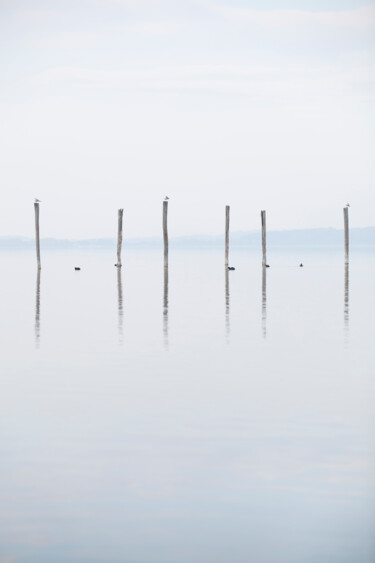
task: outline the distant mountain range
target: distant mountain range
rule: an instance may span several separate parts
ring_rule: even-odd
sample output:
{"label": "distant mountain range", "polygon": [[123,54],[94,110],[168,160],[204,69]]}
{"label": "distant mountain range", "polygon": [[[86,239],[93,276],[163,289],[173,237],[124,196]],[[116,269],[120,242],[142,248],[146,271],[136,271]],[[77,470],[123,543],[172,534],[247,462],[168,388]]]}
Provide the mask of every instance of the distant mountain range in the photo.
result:
{"label": "distant mountain range", "polygon": [[[305,229],[281,231],[267,231],[267,248],[308,247],[341,247],[344,243],[344,237],[343,230],[331,228],[321,228],[317,229]],[[103,238],[80,240],[45,238],[41,240],[41,246],[46,249],[103,248],[113,248],[117,243],[116,238]],[[224,235],[197,235],[189,236],[171,237],[169,242],[172,247],[191,248],[215,247],[224,245]],[[230,234],[230,247],[261,247],[261,231],[235,232]],[[368,227],[364,228],[350,228],[350,246],[375,246],[375,227]],[[22,237],[0,237],[0,249],[22,249],[33,248],[35,244],[34,239]],[[162,246],[162,237],[144,238],[128,238],[125,235],[123,245],[133,247],[155,247]]]}

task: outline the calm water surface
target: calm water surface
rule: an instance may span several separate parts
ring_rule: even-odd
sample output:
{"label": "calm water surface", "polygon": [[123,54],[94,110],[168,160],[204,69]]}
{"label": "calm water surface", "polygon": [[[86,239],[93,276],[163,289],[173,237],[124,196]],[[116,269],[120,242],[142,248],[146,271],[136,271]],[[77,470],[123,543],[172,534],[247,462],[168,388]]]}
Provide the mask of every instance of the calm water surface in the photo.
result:
{"label": "calm water surface", "polygon": [[115,253],[99,251],[43,252],[41,276],[37,275],[34,252],[2,252],[0,443],[0,563],[100,562],[156,563],[371,563],[375,560],[374,413],[374,374],[375,262],[373,250],[352,252],[350,267],[345,269],[342,252],[275,252],[269,255],[271,267],[263,271],[258,253],[246,251],[231,252],[235,271],[225,273],[223,251],[171,251],[169,272],[163,272],[162,251],[125,250],[121,272],[113,267]]}

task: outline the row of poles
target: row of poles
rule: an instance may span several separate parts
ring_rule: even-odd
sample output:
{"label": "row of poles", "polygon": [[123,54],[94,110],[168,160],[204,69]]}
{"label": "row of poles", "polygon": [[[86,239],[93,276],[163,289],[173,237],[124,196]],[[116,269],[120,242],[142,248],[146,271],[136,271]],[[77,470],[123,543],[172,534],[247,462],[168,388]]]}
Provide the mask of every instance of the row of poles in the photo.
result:
{"label": "row of poles", "polygon": [[[168,253],[169,249],[168,238],[168,201],[163,201],[163,219],[162,223],[163,227],[164,259],[164,268],[168,268]],[[118,209],[118,228],[117,251],[117,260],[116,267],[122,267],[121,254],[123,238],[123,209]],[[41,269],[40,246],[39,211],[39,202],[34,202],[35,218],[36,242],[37,265],[39,270]],[[230,205],[225,206],[225,267],[229,268],[229,236],[230,214]],[[349,227],[348,206],[343,208],[344,220],[344,237],[345,259],[345,264],[349,264]],[[267,266],[266,253],[266,211],[262,209],[261,214],[262,244],[262,266]]]}

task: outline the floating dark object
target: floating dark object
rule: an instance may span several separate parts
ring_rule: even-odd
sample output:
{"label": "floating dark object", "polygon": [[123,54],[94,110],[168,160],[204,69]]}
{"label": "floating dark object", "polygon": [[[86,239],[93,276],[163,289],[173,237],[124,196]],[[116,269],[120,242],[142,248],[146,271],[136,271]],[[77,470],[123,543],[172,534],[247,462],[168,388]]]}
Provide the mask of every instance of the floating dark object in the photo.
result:
{"label": "floating dark object", "polygon": [[303,265],[304,264],[300,263],[299,267],[303,267]]}
{"label": "floating dark object", "polygon": [[271,266],[267,264],[266,263],[266,268],[269,268]]}
{"label": "floating dark object", "polygon": [[228,270],[232,270],[231,271],[235,270],[235,267],[232,267],[228,266]]}
{"label": "floating dark object", "polygon": [[81,270],[81,268],[79,267],[75,267],[76,272],[77,271]]}

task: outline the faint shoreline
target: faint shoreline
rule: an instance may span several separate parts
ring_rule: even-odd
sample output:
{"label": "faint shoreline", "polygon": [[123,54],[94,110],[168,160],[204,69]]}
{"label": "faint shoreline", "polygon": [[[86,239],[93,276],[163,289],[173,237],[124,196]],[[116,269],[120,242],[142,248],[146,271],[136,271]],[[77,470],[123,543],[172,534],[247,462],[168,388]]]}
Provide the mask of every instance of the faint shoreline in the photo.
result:
{"label": "faint shoreline", "polygon": [[[311,248],[322,247],[343,247],[343,229],[325,228],[319,229],[302,229],[282,231],[268,231],[267,236],[268,247],[307,247]],[[89,239],[71,239],[41,238],[41,245],[45,249],[74,249],[113,248],[116,244],[116,238],[103,238]],[[186,236],[170,237],[170,245],[176,248],[206,248],[221,247],[224,243],[224,235],[194,235]],[[230,242],[231,248],[258,248],[261,243],[261,231],[257,230],[248,232],[238,231],[230,234]],[[375,247],[375,227],[366,227],[364,228],[351,228],[350,233],[350,246]],[[8,237],[2,236],[0,240],[0,249],[26,249],[35,247],[35,239],[26,237]],[[128,238],[124,236],[124,245],[136,248],[143,247],[147,248],[162,247],[162,237],[146,237]]]}

